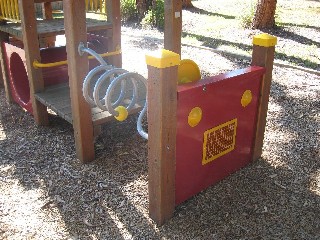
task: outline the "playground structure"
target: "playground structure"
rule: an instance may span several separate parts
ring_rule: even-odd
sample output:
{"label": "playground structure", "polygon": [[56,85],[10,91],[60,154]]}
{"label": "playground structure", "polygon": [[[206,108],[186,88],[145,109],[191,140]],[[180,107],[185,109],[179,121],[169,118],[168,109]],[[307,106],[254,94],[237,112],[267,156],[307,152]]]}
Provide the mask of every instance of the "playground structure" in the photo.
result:
{"label": "playground structure", "polygon": [[[90,41],[94,45],[99,42],[98,47],[108,53],[103,55],[108,57],[107,62],[121,68],[120,1],[108,1],[86,0],[75,10],[69,7],[67,1],[63,1],[65,19],[53,18],[51,3],[57,1],[51,0],[19,1],[1,1],[0,7],[2,23],[0,27],[2,47],[1,52],[1,62],[6,96],[9,102],[14,100],[33,114],[35,120],[38,125],[48,125],[48,106],[60,116],[73,124],[77,141],[76,147],[78,158],[83,162],[88,162],[94,160],[94,136],[99,133],[100,125],[113,118],[108,112],[95,108],[91,109],[83,100],[81,88],[81,82],[76,83],[77,75],[72,75],[78,68],[71,63],[82,61],[85,66],[81,68],[84,72],[88,72],[88,66],[86,58],[79,55],[76,49],[67,49],[72,41],[72,30],[80,32],[84,44],[90,45]],[[66,34],[67,47],[59,48],[54,47],[54,36]],[[107,20],[99,20],[86,18],[86,10],[107,14]],[[43,3],[44,20],[37,20],[34,9],[36,3]],[[60,62],[67,59],[68,67],[60,64],[52,68],[45,68],[53,65],[44,63]],[[76,15],[84,22],[83,26],[71,20],[69,15]],[[21,68],[23,76],[16,76],[14,68],[17,64]],[[28,74],[29,83],[16,79],[21,77],[25,79]],[[47,79],[53,77],[52,73],[56,74],[54,79]],[[67,36],[71,31],[71,37]],[[136,105],[132,111],[136,111]],[[68,74],[70,79],[68,85]],[[77,52],[73,55],[73,50]]]}
{"label": "playground structure", "polygon": [[[180,75],[178,69],[180,62],[181,44],[182,8],[180,0],[165,0],[165,29],[164,50],[154,55],[148,55],[146,59],[148,67],[147,101],[148,105],[148,141],[149,209],[151,218],[161,225],[173,215],[175,206],[197,193],[261,156],[271,79],[276,38],[268,35],[254,37],[253,45],[252,66],[247,68],[193,82],[188,77],[189,73]],[[0,56],[7,99],[11,101],[12,97],[19,103],[18,96],[22,102],[27,103],[24,107],[33,114],[37,125],[48,125],[47,106],[60,116],[73,124],[77,156],[84,163],[92,161],[94,157],[94,136],[99,133],[100,125],[112,119],[114,115],[126,115],[127,110],[119,110],[99,105],[102,100],[98,93],[83,97],[83,79],[87,79],[89,69],[99,68],[96,61],[88,65],[86,43],[92,41],[92,46],[99,52],[99,48],[115,54],[106,54],[108,63],[118,68],[121,67],[120,1],[105,0],[107,21],[95,21],[86,19],[85,13],[90,1],[63,0],[64,19],[51,19],[50,4],[55,0],[29,1],[19,0],[19,5],[13,5],[13,10],[1,19],[16,21],[0,25],[2,47]],[[20,94],[18,89],[13,88],[19,84],[13,80],[19,78],[10,67],[10,61],[20,64],[11,64],[24,69],[24,58],[30,87],[29,95]],[[43,2],[47,19],[38,22],[35,17],[34,3]],[[57,66],[50,70],[43,70],[38,63],[62,61],[67,56],[68,67]],[[53,36],[66,34],[66,48],[53,48]],[[139,98],[127,107],[132,112],[140,110],[142,106]],[[96,40],[103,43],[100,47],[94,44]],[[58,76],[60,80],[52,79],[48,76]],[[194,76],[198,76],[197,70],[193,70]],[[177,86],[178,78],[183,84]],[[56,57],[52,57],[52,52],[57,53]],[[93,99],[94,105],[87,104]],[[124,120],[126,116],[120,116],[120,120]],[[102,67],[107,64],[99,61]],[[27,88],[25,82],[21,89]],[[54,71],[53,75],[45,71]],[[135,88],[134,81],[130,87]],[[19,9],[20,19],[17,13]],[[38,46],[50,46],[44,48]]]}

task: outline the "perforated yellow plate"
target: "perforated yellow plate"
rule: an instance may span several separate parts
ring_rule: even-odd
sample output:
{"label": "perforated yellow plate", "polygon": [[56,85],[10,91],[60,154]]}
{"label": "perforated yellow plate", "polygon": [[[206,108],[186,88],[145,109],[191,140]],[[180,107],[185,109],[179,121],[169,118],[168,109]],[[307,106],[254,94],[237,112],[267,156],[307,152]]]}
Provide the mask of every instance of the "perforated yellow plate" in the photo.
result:
{"label": "perforated yellow plate", "polygon": [[200,70],[197,64],[193,61],[189,59],[182,59],[178,68],[178,84],[181,84],[193,82],[197,81],[201,79]]}

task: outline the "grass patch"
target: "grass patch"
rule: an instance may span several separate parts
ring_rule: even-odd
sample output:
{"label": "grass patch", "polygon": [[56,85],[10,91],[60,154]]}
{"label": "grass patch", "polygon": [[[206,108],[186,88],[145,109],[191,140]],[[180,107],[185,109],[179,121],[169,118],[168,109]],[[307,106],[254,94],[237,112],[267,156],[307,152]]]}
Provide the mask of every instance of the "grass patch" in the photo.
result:
{"label": "grass patch", "polygon": [[[184,10],[183,15],[183,42],[186,43],[217,49],[239,54],[247,55],[251,53],[253,36],[260,33],[262,31],[247,29],[243,27],[250,27],[253,16],[255,11],[256,1],[228,0],[216,0],[214,1],[206,0],[193,1],[194,9]],[[278,0],[276,14],[276,23],[277,27],[267,32],[278,37],[278,41],[275,58],[292,64],[314,69],[320,71],[320,25],[319,16],[320,2],[316,1],[306,1],[300,0],[294,1]]]}

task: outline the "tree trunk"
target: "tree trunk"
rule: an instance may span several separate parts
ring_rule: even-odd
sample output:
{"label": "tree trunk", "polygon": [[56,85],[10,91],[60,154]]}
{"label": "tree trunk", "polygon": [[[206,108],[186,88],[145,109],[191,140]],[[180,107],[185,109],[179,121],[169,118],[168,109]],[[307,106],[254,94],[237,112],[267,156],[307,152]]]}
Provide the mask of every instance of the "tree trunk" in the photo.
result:
{"label": "tree trunk", "polygon": [[145,14],[154,3],[154,1],[152,0],[136,0],[137,10],[138,10],[139,18],[143,18]]}
{"label": "tree trunk", "polygon": [[194,7],[193,6],[191,0],[182,0],[182,6],[186,8]]}
{"label": "tree trunk", "polygon": [[256,29],[260,29],[271,28],[275,26],[275,12],[276,8],[277,0],[258,0],[258,1],[255,14],[253,20],[252,24],[252,28]]}

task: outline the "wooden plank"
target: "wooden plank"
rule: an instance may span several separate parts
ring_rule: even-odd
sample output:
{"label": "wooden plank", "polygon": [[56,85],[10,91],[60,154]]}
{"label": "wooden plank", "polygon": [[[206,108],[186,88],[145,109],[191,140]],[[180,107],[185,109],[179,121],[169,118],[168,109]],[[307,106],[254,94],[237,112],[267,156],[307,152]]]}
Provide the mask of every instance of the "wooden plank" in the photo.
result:
{"label": "wooden plank", "polygon": [[261,157],[264,137],[268,107],[269,98],[271,85],[273,65],[274,58],[275,48],[274,46],[266,47],[254,45],[253,47],[252,60],[251,66],[258,66],[265,67],[266,71],[262,81],[261,89],[260,93],[259,106],[257,118],[257,123],[255,140],[254,147],[253,156],[253,160],[257,160]]}
{"label": "wooden plank", "polygon": [[180,0],[166,0],[164,1],[165,5],[165,19],[164,40],[164,48],[168,50],[172,51],[176,53],[181,54],[181,42],[182,20],[182,1]]}
{"label": "wooden plank", "polygon": [[[120,0],[106,0],[107,12],[107,19],[112,25],[112,34],[108,40],[108,51],[114,51],[118,48],[121,48],[121,25],[120,4]],[[117,67],[121,67],[122,65],[122,54],[120,54],[108,58],[108,62],[113,65]]]}
{"label": "wooden plank", "polygon": [[8,34],[3,32],[0,32],[0,45],[1,43],[0,50],[0,61],[2,81],[5,91],[7,101],[10,103],[13,101],[12,95],[11,95],[9,78],[7,66],[7,60],[6,60],[4,47],[2,45],[2,41],[7,42],[9,38]]}
{"label": "wooden plank", "polygon": [[[37,21],[37,30],[39,38],[51,37],[59,35],[63,35],[65,33],[64,20],[62,19],[53,19],[51,20],[41,20]],[[104,21],[93,19],[88,18],[87,20],[86,18],[87,28],[88,32],[92,32],[109,29],[112,29],[112,24],[106,21]],[[17,39],[22,40],[23,38],[23,34],[22,30],[21,25],[20,23],[8,23],[4,25],[0,25],[0,31],[8,33],[11,35],[15,36]]]}
{"label": "wooden plank", "polygon": [[70,91],[68,85],[64,84],[58,84],[60,85],[50,87],[48,88],[44,91],[40,93],[35,94],[35,96],[38,100],[49,108],[53,111],[59,116],[66,120],[70,123],[72,124],[72,113],[71,106]]}
{"label": "wooden plank", "polygon": [[91,110],[84,98],[82,92],[82,82],[88,72],[89,67],[88,65],[87,54],[79,55],[78,51],[78,47],[81,42],[86,43],[87,39],[86,31],[85,10],[85,1],[68,0],[70,1],[63,1],[65,31],[67,42],[68,70],[69,75],[70,95],[71,100],[73,124],[77,156],[81,162],[86,163],[93,161],[95,157],[94,146],[94,134],[92,121]]}
{"label": "wooden plank", "polygon": [[[172,217],[175,205],[175,171],[176,149],[176,126],[177,90],[178,66],[180,55],[172,53],[174,57],[168,56],[170,65],[174,65],[173,67],[161,68],[161,64],[158,66],[150,66],[147,60],[148,68],[148,155],[149,196],[149,212],[150,216],[157,224],[161,225],[166,221]],[[171,59],[175,58],[175,64]]]}
{"label": "wooden plank", "polygon": [[42,103],[53,110],[56,111],[61,108],[72,105],[71,104],[70,95],[70,91],[68,90],[69,91],[62,90],[64,91],[58,91],[55,93],[49,93],[51,94],[45,93],[41,93],[35,94],[35,97]]}
{"label": "wooden plank", "polygon": [[[64,83],[61,84],[55,85],[48,87],[42,92],[35,94],[36,99],[45,105],[61,117],[65,119],[72,124],[71,107],[70,90],[68,85]],[[101,125],[105,123],[110,121],[114,121],[115,119],[108,111],[104,111],[97,107],[91,108],[92,121],[94,126]],[[129,112],[129,114],[133,114],[139,112],[145,104],[146,98],[140,97],[137,102]],[[128,99],[124,99],[124,102],[128,103],[131,101]]]}
{"label": "wooden plank", "polygon": [[41,61],[37,31],[36,30],[36,21],[35,14],[34,5],[33,1],[19,0],[19,5],[21,21],[22,21],[21,25],[23,36],[23,40],[25,52],[27,68],[30,90],[30,96],[32,103],[34,119],[38,125],[48,125],[48,115],[46,107],[35,98],[34,95],[35,93],[40,92],[44,89],[44,85],[42,73],[42,70],[33,68],[32,64],[34,60]]}
{"label": "wooden plank", "polygon": [[[101,125],[110,121],[114,121],[115,119],[113,115],[112,115],[107,111],[102,111],[101,109],[97,108],[92,108],[92,115],[93,125]],[[134,114],[142,110],[143,107],[145,103],[145,100],[140,100],[142,101],[138,101],[128,113],[130,114]]]}

